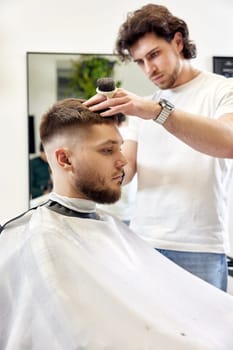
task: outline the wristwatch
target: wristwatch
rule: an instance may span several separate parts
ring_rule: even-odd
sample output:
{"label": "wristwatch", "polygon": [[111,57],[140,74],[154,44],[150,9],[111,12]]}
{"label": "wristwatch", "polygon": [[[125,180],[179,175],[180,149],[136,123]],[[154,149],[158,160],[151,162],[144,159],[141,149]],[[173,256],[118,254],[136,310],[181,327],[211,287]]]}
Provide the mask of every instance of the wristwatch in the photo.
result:
{"label": "wristwatch", "polygon": [[167,119],[174,109],[175,107],[172,103],[165,99],[161,99],[159,100],[159,104],[162,108],[161,111],[157,117],[153,119],[156,122],[162,125],[164,124]]}

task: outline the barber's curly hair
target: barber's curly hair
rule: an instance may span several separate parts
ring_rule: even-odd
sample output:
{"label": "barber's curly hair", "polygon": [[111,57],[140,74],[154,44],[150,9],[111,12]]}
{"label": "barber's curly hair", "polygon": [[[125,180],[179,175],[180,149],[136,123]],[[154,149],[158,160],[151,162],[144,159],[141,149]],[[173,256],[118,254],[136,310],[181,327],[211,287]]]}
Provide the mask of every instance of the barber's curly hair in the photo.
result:
{"label": "barber's curly hair", "polygon": [[182,53],[185,59],[196,58],[196,46],[189,38],[189,31],[186,23],[181,19],[172,15],[172,13],[164,6],[153,4],[148,4],[133,12],[128,14],[126,21],[120,27],[116,44],[115,51],[121,61],[131,61],[130,48],[142,37],[148,33],[153,33],[169,42],[171,42],[174,37],[175,33],[179,32],[182,34],[183,42],[183,49]]}

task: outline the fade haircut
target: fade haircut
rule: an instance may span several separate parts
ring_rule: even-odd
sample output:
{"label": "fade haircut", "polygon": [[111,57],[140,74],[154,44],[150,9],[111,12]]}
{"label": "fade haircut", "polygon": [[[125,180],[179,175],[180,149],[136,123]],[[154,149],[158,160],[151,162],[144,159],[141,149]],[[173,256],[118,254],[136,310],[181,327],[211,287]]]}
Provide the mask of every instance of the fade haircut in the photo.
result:
{"label": "fade haircut", "polygon": [[196,58],[196,46],[189,38],[189,31],[186,23],[181,19],[172,15],[172,14],[165,6],[153,4],[147,4],[139,9],[128,14],[125,22],[120,27],[116,43],[115,51],[121,61],[131,61],[130,49],[138,40],[148,33],[153,33],[170,43],[174,37],[175,33],[179,32],[182,34],[183,42],[183,48],[182,53],[185,59]]}
{"label": "fade haircut", "polygon": [[118,114],[110,117],[101,117],[99,113],[103,111],[98,112],[94,112],[90,111],[87,107],[83,105],[84,100],[75,98],[66,98],[68,99],[61,100],[53,104],[53,105],[42,117],[40,125],[40,138],[42,143],[45,144],[49,141],[55,136],[61,134],[68,129],[72,129],[75,127],[90,126],[96,124],[105,124],[114,123],[118,124],[126,117],[122,114]]}

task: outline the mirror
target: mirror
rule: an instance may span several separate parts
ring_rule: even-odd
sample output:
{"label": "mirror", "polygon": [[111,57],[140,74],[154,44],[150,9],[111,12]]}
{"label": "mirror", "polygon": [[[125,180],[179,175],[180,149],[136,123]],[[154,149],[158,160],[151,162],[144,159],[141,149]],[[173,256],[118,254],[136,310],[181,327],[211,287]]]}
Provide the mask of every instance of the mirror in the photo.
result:
{"label": "mirror", "polygon": [[[27,103],[28,109],[29,160],[30,182],[29,186],[30,200],[30,207],[39,204],[47,195],[52,187],[52,183],[48,166],[46,160],[40,150],[39,129],[40,119],[42,115],[56,100],[68,97],[74,97],[89,98],[86,86],[90,80],[94,80],[94,90],[89,91],[90,96],[95,93],[95,83],[98,78],[105,76],[112,76],[118,85],[141,96],[151,95],[156,87],[148,80],[134,62],[126,63],[128,64],[121,63],[115,55],[109,54],[61,53],[47,53],[27,52],[27,93],[28,99]],[[91,72],[86,80],[84,72],[87,66]]]}

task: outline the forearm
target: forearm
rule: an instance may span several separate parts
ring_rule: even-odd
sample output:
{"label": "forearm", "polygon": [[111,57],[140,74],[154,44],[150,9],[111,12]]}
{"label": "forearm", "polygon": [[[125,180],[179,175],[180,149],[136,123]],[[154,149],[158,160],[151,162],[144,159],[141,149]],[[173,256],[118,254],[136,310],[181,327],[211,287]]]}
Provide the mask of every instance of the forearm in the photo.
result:
{"label": "forearm", "polygon": [[[166,130],[191,147],[196,150],[214,157],[227,158],[233,158],[233,113],[226,114],[218,119],[214,119],[210,116],[206,118],[205,116],[191,114],[175,108],[174,110],[163,125]],[[122,113],[139,117],[145,120],[155,119],[161,111],[161,107],[158,102],[145,99],[128,92],[123,89],[119,89],[114,98],[105,101],[91,107],[90,109],[94,111],[101,109],[107,109],[107,111],[100,114],[103,116],[109,116],[115,113]],[[99,97],[95,97],[89,101],[87,105],[91,105]]]}
{"label": "forearm", "polygon": [[165,129],[194,149],[198,151],[214,157],[225,158],[233,158],[233,114],[228,114],[218,119],[206,118],[202,116],[193,115],[179,110],[175,110],[169,117],[164,124]]}

